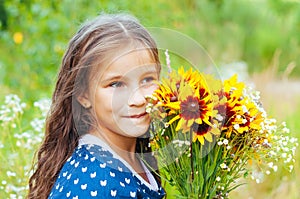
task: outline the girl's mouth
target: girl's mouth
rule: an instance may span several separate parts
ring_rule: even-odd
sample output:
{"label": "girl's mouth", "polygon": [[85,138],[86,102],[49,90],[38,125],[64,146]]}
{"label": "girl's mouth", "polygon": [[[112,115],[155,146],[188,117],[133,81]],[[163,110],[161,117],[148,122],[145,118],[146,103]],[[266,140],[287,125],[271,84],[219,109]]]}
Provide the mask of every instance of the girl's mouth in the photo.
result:
{"label": "girl's mouth", "polygon": [[138,114],[136,114],[128,116],[130,118],[140,118],[145,116],[146,115],[148,114],[145,112],[144,113]]}

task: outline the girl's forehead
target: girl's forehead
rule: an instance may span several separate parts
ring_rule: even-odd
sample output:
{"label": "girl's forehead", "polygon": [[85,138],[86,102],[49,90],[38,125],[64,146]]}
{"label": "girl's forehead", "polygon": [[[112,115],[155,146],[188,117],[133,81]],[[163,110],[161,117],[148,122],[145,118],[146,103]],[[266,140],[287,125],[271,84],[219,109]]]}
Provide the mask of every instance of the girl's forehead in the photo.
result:
{"label": "girl's forehead", "polygon": [[125,51],[113,57],[109,66],[112,66],[120,64],[133,63],[139,64],[150,63],[155,63],[155,60],[152,58],[151,53],[149,49],[134,49],[126,51]]}
{"label": "girl's forehead", "polygon": [[156,64],[157,66],[157,62],[152,55],[151,51],[148,49],[142,48],[138,48],[140,49],[129,49],[116,53],[109,62],[101,67],[101,71],[98,71],[104,75],[108,73],[115,73],[124,74],[124,75],[132,71],[144,69],[142,70],[153,68]]}

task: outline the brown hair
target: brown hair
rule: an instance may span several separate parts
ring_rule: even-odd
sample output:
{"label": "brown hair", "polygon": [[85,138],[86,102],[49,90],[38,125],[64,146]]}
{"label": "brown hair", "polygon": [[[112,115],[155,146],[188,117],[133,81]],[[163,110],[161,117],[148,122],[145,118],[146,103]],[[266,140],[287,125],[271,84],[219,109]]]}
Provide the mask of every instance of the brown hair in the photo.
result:
{"label": "brown hair", "polygon": [[[89,110],[85,108],[76,100],[78,96],[83,95],[88,88],[88,79],[91,78],[94,68],[109,59],[109,53],[126,45],[126,43],[137,42],[148,48],[155,61],[159,67],[158,51],[155,42],[145,28],[132,16],[125,14],[102,14],[93,20],[85,23],[70,41],[66,52],[63,58],[55,89],[52,98],[52,104],[46,122],[45,137],[41,146],[37,152],[37,158],[34,171],[29,181],[29,192],[27,198],[32,199],[47,198],[63,165],[73,152],[78,143],[79,137],[91,130],[93,124],[95,124],[95,120]],[[138,138],[136,152],[151,152],[148,146],[149,138]],[[156,161],[152,157],[148,157],[149,164],[155,167]]]}

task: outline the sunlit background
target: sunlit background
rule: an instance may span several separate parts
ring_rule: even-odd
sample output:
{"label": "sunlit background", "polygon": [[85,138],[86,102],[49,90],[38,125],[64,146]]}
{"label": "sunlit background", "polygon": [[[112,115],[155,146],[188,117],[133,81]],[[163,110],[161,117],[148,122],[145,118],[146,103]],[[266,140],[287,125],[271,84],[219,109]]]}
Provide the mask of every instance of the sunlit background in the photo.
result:
{"label": "sunlit background", "polygon": [[[300,138],[300,105],[300,1],[291,0],[175,0],[140,1],[122,0],[117,1],[81,0],[50,0],[46,1],[30,0],[0,0],[0,136],[0,198],[24,198],[32,159],[34,153],[42,139],[43,120],[48,107],[60,62],[69,40],[82,22],[93,17],[102,12],[114,13],[119,12],[126,12],[135,15],[145,27],[160,27],[174,29],[189,36],[200,44],[211,57],[220,71],[221,77],[227,77],[234,73],[238,73],[241,80],[253,85],[260,91],[264,106],[271,116],[276,118],[280,121],[286,121],[292,135]],[[299,148],[296,155],[295,169],[292,174],[280,169],[275,173],[265,177],[264,182],[257,184],[251,180],[231,194],[231,198],[251,198],[255,199],[276,198],[296,199],[300,198],[299,183],[300,185]],[[173,60],[172,66],[177,68],[180,64]],[[167,187],[168,192],[172,194],[172,189]]]}

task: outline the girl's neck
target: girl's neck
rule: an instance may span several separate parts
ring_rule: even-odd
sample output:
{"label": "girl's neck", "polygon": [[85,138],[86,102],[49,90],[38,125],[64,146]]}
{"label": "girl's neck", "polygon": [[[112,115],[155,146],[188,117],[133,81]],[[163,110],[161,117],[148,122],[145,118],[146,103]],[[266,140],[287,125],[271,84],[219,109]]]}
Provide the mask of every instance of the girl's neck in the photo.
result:
{"label": "girl's neck", "polygon": [[149,180],[141,163],[135,152],[136,140],[136,138],[125,138],[122,140],[118,140],[119,144],[118,146],[115,142],[111,142],[111,140],[104,136],[100,133],[96,131],[97,132],[90,132],[91,135],[95,136],[106,143],[113,151],[130,165],[134,171],[138,173],[145,181],[149,183]]}
{"label": "girl's neck", "polygon": [[95,136],[102,140],[103,141],[116,153],[122,158],[135,169],[137,173],[145,172],[141,166],[136,167],[136,165],[140,165],[140,161],[136,154],[135,149],[136,151],[136,141],[137,139],[133,137],[108,137],[97,131],[93,131],[89,133]]}

